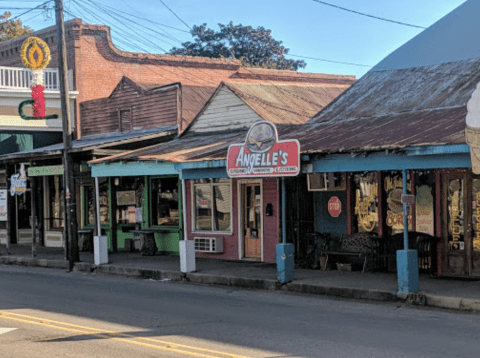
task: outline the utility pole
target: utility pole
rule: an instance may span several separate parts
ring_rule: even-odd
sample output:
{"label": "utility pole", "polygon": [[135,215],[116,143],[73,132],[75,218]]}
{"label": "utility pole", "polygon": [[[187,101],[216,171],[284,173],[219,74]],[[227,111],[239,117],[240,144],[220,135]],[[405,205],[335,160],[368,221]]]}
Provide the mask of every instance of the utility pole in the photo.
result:
{"label": "utility pole", "polygon": [[63,0],[55,0],[56,23],[57,29],[57,40],[58,62],[59,75],[61,99],[63,135],[64,153],[63,159],[64,169],[64,187],[66,207],[65,206],[66,220],[66,242],[68,245],[68,251],[69,269],[72,270],[74,263],[80,261],[79,256],[78,239],[76,229],[76,214],[75,191],[73,176],[73,165],[70,151],[72,143],[72,136],[69,103],[67,73],[67,63],[63,9]]}

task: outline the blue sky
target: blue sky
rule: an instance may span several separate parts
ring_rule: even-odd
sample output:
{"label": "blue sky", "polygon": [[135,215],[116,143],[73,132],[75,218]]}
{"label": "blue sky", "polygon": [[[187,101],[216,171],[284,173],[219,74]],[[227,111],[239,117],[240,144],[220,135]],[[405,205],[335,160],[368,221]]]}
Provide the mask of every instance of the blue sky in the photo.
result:
{"label": "blue sky", "polygon": [[[218,0],[64,0],[67,21],[74,15],[87,23],[101,23],[111,26],[113,41],[119,48],[125,50],[161,53],[192,39],[186,27],[206,23],[211,28],[218,30],[218,23],[225,24],[229,22],[255,27],[262,26],[271,30],[274,38],[282,41],[292,55],[363,65],[357,66],[310,59],[304,59],[308,66],[302,71],[354,75],[358,78],[391,52],[422,31],[421,29],[385,22],[324,5],[313,0],[246,0],[240,1]],[[420,26],[428,27],[464,2],[463,0],[324,0],[329,3],[363,13]],[[51,1],[47,11],[32,11],[20,17],[26,25],[36,30],[54,25],[55,15]],[[9,11],[15,16],[45,2],[33,0],[0,0],[0,12]],[[101,12],[98,6],[105,6]],[[167,5],[177,16],[166,7]]]}

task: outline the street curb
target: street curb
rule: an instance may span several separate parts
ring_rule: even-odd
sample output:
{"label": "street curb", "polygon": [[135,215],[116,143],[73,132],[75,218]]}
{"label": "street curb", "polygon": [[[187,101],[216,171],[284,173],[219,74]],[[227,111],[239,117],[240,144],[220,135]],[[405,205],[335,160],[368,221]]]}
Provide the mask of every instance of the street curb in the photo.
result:
{"label": "street curb", "polygon": [[[179,271],[150,269],[107,264],[98,265],[82,262],[76,262],[73,267],[74,271],[140,278],[144,279],[163,280],[222,286],[236,287],[272,291],[321,295],[333,297],[390,302],[403,302],[409,304],[464,311],[480,311],[480,300],[455,297],[438,296],[420,293],[405,293],[389,291],[342,287],[322,286],[303,283],[297,281],[283,284],[275,280],[258,279],[229,276],[214,275],[195,272],[183,273]],[[45,268],[63,269],[68,270],[69,262],[65,260],[53,260],[11,256],[0,256],[0,264],[10,265],[33,266]]]}

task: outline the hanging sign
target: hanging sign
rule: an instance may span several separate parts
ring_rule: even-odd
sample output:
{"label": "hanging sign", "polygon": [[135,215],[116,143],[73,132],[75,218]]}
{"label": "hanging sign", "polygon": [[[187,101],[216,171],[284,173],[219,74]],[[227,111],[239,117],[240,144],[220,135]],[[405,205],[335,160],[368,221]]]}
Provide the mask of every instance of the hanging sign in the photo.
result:
{"label": "hanging sign", "polygon": [[328,211],[331,216],[336,218],[339,217],[342,208],[341,207],[341,203],[340,199],[336,196],[333,196],[329,199],[328,204]]}
{"label": "hanging sign", "polygon": [[7,189],[0,189],[0,221],[7,221],[8,217],[7,195]]}
{"label": "hanging sign", "polygon": [[239,144],[233,144],[229,146],[227,158],[227,173],[229,177],[263,177],[294,176],[298,175],[300,171],[300,143],[296,140],[282,141],[278,141],[278,135],[275,125],[269,122],[262,121],[253,124],[247,134],[245,143]]}
{"label": "hanging sign", "polygon": [[15,194],[21,195],[22,194],[26,192],[27,186],[27,178],[24,164],[21,164],[20,171],[20,172],[11,176],[11,185],[10,190],[11,196],[15,196]]}

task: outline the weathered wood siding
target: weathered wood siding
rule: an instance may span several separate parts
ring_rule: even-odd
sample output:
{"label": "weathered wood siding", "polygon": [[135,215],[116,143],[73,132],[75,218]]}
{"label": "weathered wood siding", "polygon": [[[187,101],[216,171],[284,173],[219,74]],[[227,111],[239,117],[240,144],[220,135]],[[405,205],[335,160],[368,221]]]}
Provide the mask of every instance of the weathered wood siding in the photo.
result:
{"label": "weathered wood siding", "polygon": [[227,87],[223,87],[211,101],[203,112],[192,125],[190,130],[196,132],[206,132],[241,129],[249,128],[252,124],[262,119],[259,115],[248,106],[229,89]]}
{"label": "weathered wood siding", "polygon": [[[176,125],[179,111],[177,98],[178,94],[178,87],[174,86],[158,89],[143,91],[126,81],[121,81],[117,87],[109,98],[105,98],[84,102],[80,104],[82,127],[82,136],[108,133],[152,128],[172,125]],[[124,118],[125,113],[129,112],[130,118],[130,125],[121,127],[120,112]]]}

